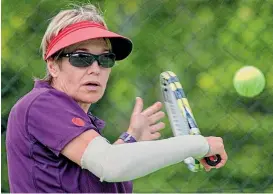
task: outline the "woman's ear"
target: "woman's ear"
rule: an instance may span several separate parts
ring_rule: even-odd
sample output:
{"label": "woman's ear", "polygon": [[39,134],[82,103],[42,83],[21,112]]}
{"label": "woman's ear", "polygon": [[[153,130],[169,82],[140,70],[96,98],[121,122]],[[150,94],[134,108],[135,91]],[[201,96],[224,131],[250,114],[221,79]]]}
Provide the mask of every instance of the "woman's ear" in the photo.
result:
{"label": "woman's ear", "polygon": [[48,70],[50,73],[52,77],[56,78],[58,75],[60,71],[59,65],[51,58],[47,60],[47,66]]}

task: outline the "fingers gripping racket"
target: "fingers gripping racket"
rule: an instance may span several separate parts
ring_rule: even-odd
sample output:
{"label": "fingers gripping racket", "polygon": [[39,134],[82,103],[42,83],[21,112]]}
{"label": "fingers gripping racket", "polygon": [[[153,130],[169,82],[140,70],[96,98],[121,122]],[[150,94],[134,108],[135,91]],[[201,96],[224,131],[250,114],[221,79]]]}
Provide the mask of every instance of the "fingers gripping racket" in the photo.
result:
{"label": "fingers gripping racket", "polygon": [[[189,104],[184,91],[177,77],[174,73],[170,71],[165,72],[161,73],[160,78],[162,95],[163,95],[164,102],[168,116],[174,136],[185,135],[202,135],[197,125],[193,115]],[[196,172],[201,170],[202,166],[199,161],[191,157],[184,160],[184,162],[188,167],[190,171]],[[215,156],[205,158],[206,163],[211,166],[216,166],[221,160],[220,154]]]}

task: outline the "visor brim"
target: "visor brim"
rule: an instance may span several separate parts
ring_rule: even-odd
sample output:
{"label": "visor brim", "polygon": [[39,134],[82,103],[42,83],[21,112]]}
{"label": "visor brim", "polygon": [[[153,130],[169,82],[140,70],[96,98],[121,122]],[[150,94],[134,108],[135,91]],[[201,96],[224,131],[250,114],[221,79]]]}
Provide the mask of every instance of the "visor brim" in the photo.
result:
{"label": "visor brim", "polygon": [[45,57],[45,61],[49,58],[55,53],[64,48],[80,42],[85,41],[90,39],[105,38],[109,38],[112,47],[112,51],[116,56],[116,60],[122,60],[129,56],[132,50],[133,46],[132,41],[129,39],[116,33],[112,32],[108,30],[97,27],[86,27],[88,28],[83,28],[72,31],[59,39],[51,49],[50,49]]}

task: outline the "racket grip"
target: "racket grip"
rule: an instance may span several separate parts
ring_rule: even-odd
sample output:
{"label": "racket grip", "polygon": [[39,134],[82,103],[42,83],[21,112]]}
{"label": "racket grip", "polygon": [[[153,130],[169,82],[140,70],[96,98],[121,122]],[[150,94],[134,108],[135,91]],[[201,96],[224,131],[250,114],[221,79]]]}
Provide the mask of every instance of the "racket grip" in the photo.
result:
{"label": "racket grip", "polygon": [[214,156],[206,157],[204,158],[206,162],[209,166],[215,166],[221,162],[221,156],[218,154]]}

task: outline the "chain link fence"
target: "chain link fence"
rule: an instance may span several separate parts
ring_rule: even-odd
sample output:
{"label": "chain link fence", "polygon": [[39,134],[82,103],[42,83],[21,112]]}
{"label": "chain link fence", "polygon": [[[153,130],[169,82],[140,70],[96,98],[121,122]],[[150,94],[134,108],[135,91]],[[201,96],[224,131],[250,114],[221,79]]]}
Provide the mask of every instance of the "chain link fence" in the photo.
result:
{"label": "chain link fence", "polygon": [[[170,70],[176,73],[182,82],[199,126],[205,136],[222,136],[230,159],[224,168],[207,173],[203,172],[193,173],[189,171],[183,163],[167,167],[147,176],[134,181],[134,192],[215,192],[273,192],[273,155],[272,151],[273,127],[273,64],[273,1],[259,0],[153,0],[135,0],[131,1],[121,0],[100,1],[89,1],[102,9],[109,28],[131,38],[134,43],[134,49],[129,58],[117,64],[113,69],[105,95],[99,102],[91,107],[91,112],[106,121],[107,125],[103,132],[110,141],[114,142],[122,131],[127,130],[131,113],[134,105],[136,96],[142,96],[146,107],[161,99],[159,84],[159,74],[164,71]],[[33,85],[33,76],[43,77],[45,73],[45,64],[41,57],[39,49],[40,43],[50,19],[62,8],[67,8],[67,3],[78,3],[73,1],[34,0],[30,1],[5,0],[2,3],[2,72],[1,87],[2,105],[1,109],[2,173],[1,188],[2,192],[9,192],[8,177],[5,144],[5,136],[9,111],[19,98],[32,89]],[[236,92],[232,83],[233,76],[238,69],[246,65],[257,66],[264,74],[266,78],[266,86],[263,92],[258,96],[251,98],[240,97]],[[173,136],[167,118],[165,118],[166,127],[162,132],[162,139]]]}

